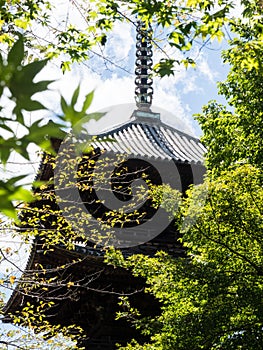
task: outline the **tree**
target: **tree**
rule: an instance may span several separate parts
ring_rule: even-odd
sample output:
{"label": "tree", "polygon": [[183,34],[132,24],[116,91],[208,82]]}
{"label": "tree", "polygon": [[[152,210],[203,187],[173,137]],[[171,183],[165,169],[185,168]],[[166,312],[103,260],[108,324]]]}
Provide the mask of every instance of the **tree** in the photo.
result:
{"label": "tree", "polygon": [[[71,8],[57,14],[58,19],[53,17],[57,10],[55,2],[46,0],[32,1],[14,1],[1,1],[1,20],[0,25],[2,29],[0,37],[0,41],[9,44],[13,41],[18,32],[22,32],[25,38],[25,42],[31,54],[33,49],[39,54],[49,58],[60,57],[62,70],[70,69],[71,62],[79,62],[87,60],[90,55],[97,55],[112,63],[111,59],[104,56],[103,49],[114,25],[118,21],[127,21],[132,25],[136,26],[136,16],[147,24],[164,30],[163,41],[172,47],[184,52],[185,56],[181,61],[169,56],[163,49],[159,39],[153,41],[163,54],[160,62],[156,64],[155,71],[161,75],[173,74],[173,69],[176,64],[194,65],[194,60],[190,51],[199,39],[204,42],[215,39],[222,40],[224,35],[222,28],[228,20],[229,12],[233,5],[230,0],[208,1],[195,0],[166,1],[112,0],[98,0],[92,1],[80,0],[71,2]],[[70,12],[77,13],[80,20],[77,24]],[[101,47],[100,51],[93,51],[97,44]]]}
{"label": "tree", "polygon": [[[46,64],[48,60],[42,60],[24,64],[24,45],[22,35],[10,50],[7,56],[0,55],[0,74],[1,86],[0,91],[1,105],[0,126],[1,130],[0,143],[0,159],[5,166],[14,151],[22,156],[25,162],[29,160],[28,145],[33,144],[51,155],[55,153],[50,142],[52,137],[65,137],[64,129],[70,126],[74,132],[82,132],[82,124],[91,119],[97,119],[101,117],[101,113],[87,114],[87,110],[92,102],[93,92],[87,94],[79,111],[75,108],[79,98],[80,87],[76,88],[69,104],[61,95],[61,104],[62,114],[56,117],[57,122],[49,121],[45,123],[41,118],[30,124],[26,112],[37,112],[46,109],[42,104],[33,97],[36,93],[48,90],[48,85],[53,81],[34,81],[37,75]],[[32,304],[28,302],[26,306],[16,314],[12,316],[13,322],[17,325],[16,329],[4,329],[1,333],[0,345],[7,349],[9,345],[18,348],[28,349],[44,347],[57,349],[61,348],[65,349],[65,341],[68,349],[76,348],[74,341],[81,331],[79,328],[73,325],[65,327],[51,325],[44,312],[55,304],[52,300],[43,294],[47,288],[66,288],[65,292],[60,296],[61,299],[70,298],[73,292],[70,288],[72,283],[69,275],[67,280],[45,277],[45,273],[39,267],[18,279],[17,274],[21,275],[22,269],[20,262],[16,264],[12,256],[20,254],[7,243],[5,247],[0,247],[0,259],[1,269],[6,267],[6,271],[1,271],[0,280],[0,314],[2,319],[4,304],[4,290],[13,292],[18,285],[21,294],[31,296],[39,301]],[[36,191],[32,192],[19,183],[28,174],[24,174],[0,181],[1,213],[15,220],[13,224],[1,222],[1,233],[10,232],[9,235],[14,241],[29,242],[39,234],[39,225],[36,225],[36,231],[32,233],[33,228],[27,230],[23,229],[23,216],[26,210],[24,203],[29,203],[35,201],[37,188],[44,186],[45,182],[35,182],[33,185]],[[58,236],[49,235],[46,229],[45,234],[49,240],[49,244],[56,244]],[[70,267],[66,266],[58,266],[49,273],[55,273]],[[23,133],[16,134],[17,126],[23,127]],[[14,109],[8,110],[10,104]],[[41,281],[38,277],[42,273]],[[37,219],[38,212],[34,213]],[[27,228],[31,225],[27,222]],[[72,331],[74,327],[74,335]]]}
{"label": "tree", "polygon": [[[71,127],[74,136],[85,135],[84,123],[92,119],[99,119],[103,113],[87,114],[87,110],[92,102],[93,92],[87,94],[81,107],[76,109],[79,97],[80,87],[76,88],[69,103],[61,95],[60,99],[62,114],[55,117],[58,122],[49,121],[45,125],[42,119],[30,124],[27,119],[27,111],[38,111],[45,108],[42,104],[34,99],[34,93],[46,91],[50,81],[34,81],[37,75],[45,65],[47,60],[37,61],[27,64],[23,63],[24,51],[23,39],[20,35],[19,40],[13,45],[6,58],[3,54],[1,64],[2,98],[14,102],[12,112],[2,107],[1,128],[8,133],[1,135],[1,159],[3,163],[7,163],[12,152],[18,152],[25,160],[29,160],[28,145],[32,143],[41,148],[44,152],[42,164],[48,162],[51,167],[55,166],[54,153],[51,141],[52,137],[59,137],[63,139],[65,135],[65,128]],[[19,254],[7,244],[0,251],[1,256],[0,263],[3,269],[7,263],[12,266],[5,271],[1,273],[0,283],[1,291],[1,321],[4,307],[2,290],[12,291],[32,300],[13,314],[8,316],[16,326],[16,330],[5,328],[1,334],[1,343],[5,349],[11,346],[24,349],[45,347],[57,349],[62,348],[74,349],[76,346],[73,341],[81,337],[81,329],[73,325],[63,326],[50,324],[46,313],[55,307],[55,302],[76,298],[77,288],[89,289],[89,283],[96,279],[94,275],[79,279],[72,272],[71,267],[82,263],[81,259],[64,264],[59,264],[55,267],[47,269],[39,264],[23,273],[20,263],[13,262],[12,256]],[[24,175],[2,181],[2,213],[15,219],[15,225],[1,225],[1,230],[12,231],[12,240],[18,240],[25,243],[31,242],[33,247],[38,246],[39,240],[43,240],[42,248],[48,253],[55,246],[62,245],[72,250],[77,239],[86,239],[81,229],[91,225],[86,218],[79,218],[79,229],[76,233],[62,215],[64,213],[58,208],[51,208],[50,204],[54,203],[54,195],[49,182],[37,181],[33,183],[33,193],[16,182],[26,177]],[[26,132],[17,135],[15,131],[18,123]],[[84,144],[80,150],[80,154],[90,145],[84,136]],[[69,172],[74,171],[75,163],[69,163]],[[41,200],[49,202],[40,208],[38,205]],[[60,291],[53,302],[54,296],[49,294],[56,291]],[[75,185],[75,181],[65,184],[69,187]],[[66,148],[66,156],[70,150]],[[104,170],[103,176],[108,177]],[[79,171],[85,171],[80,166]]]}
{"label": "tree", "polygon": [[[225,172],[212,181],[208,181],[191,193],[186,201],[183,215],[188,219],[189,227],[185,226],[182,240],[187,251],[187,258],[173,258],[161,252],[154,258],[135,255],[125,261],[120,253],[108,257],[108,262],[114,262],[127,268],[131,268],[134,275],[144,277],[146,281],[146,292],[154,295],[161,304],[161,314],[153,318],[145,319],[138,317],[140,310],[134,310],[125,297],[121,303],[125,311],[117,317],[126,317],[146,335],[150,337],[150,342],[143,345],[132,343],[124,349],[260,349],[262,345],[262,271],[262,190],[259,170],[250,165],[244,165],[230,171]],[[207,200],[200,211],[200,196],[207,190]],[[193,227],[191,221],[195,221]]]}
{"label": "tree", "polygon": [[[240,162],[252,164],[261,169],[262,169],[262,147],[261,143],[262,135],[262,128],[260,127],[262,120],[262,38],[262,23],[261,16],[262,10],[258,13],[249,8],[245,9],[249,16],[246,24],[239,20],[232,23],[231,29],[238,36],[230,41],[230,49],[223,53],[223,58],[226,63],[230,64],[231,68],[226,81],[219,84],[219,93],[224,95],[227,98],[229,105],[233,108],[228,110],[223,106],[213,101],[204,108],[204,113],[197,118],[204,131],[204,143],[208,145],[208,152],[206,158],[208,169],[216,173],[226,170],[230,166],[236,163]],[[223,131],[220,133],[216,132],[219,128]]]}
{"label": "tree", "polygon": [[[6,58],[0,55],[0,77],[1,81],[0,94],[2,101],[0,120],[0,126],[2,134],[0,137],[0,159],[2,164],[6,165],[13,151],[19,154],[26,160],[29,160],[28,148],[29,144],[34,144],[44,151],[53,153],[50,139],[53,137],[64,138],[66,134],[63,128],[78,126],[80,132],[82,127],[81,121],[86,122],[92,119],[98,119],[103,115],[100,113],[87,114],[87,110],[92,102],[93,92],[86,95],[82,107],[80,111],[76,110],[75,106],[78,102],[80,87],[75,90],[69,105],[61,95],[61,103],[62,115],[56,115],[56,121],[50,120],[47,122],[40,118],[30,125],[27,119],[28,115],[24,112],[37,112],[48,109],[41,103],[33,98],[36,93],[47,92],[49,84],[54,81],[35,81],[36,76],[44,67],[47,63],[47,59],[24,64],[24,45],[23,38],[21,35],[19,40],[15,42]],[[23,201],[28,202],[34,199],[32,194],[27,190],[17,183],[24,178],[27,174],[11,178],[6,181],[1,181],[1,200],[0,211],[10,217],[16,218],[17,217],[14,205],[14,201]],[[13,105],[12,111],[7,109],[4,100],[8,99],[9,105]],[[18,136],[15,130],[19,126],[25,130]]]}
{"label": "tree", "polygon": [[262,128],[262,7],[258,6],[256,11],[252,4],[246,1],[244,13],[246,20],[239,20],[231,22],[231,28],[236,37],[230,41],[230,49],[223,53],[223,57],[230,65],[230,71],[226,81],[219,84],[219,92],[227,98],[231,109],[218,104],[214,101],[204,108],[203,114],[197,116],[204,133],[203,141],[207,149],[206,163],[208,168],[207,177],[204,184],[189,190],[177,216],[177,220],[187,254],[187,259],[175,259],[161,252],[153,258],[142,256],[134,256],[125,260],[119,252],[110,252],[107,261],[131,269],[134,275],[144,277],[146,281],[146,293],[151,293],[161,303],[161,314],[153,318],[140,318],[140,310],[135,310],[127,298],[121,300],[123,310],[117,317],[126,317],[144,334],[149,336],[149,342],[141,345],[135,341],[121,349],[261,349],[263,344],[262,332],[263,324],[262,313],[263,309],[262,298],[263,279],[262,238]]}
{"label": "tree", "polygon": [[[15,0],[0,2],[0,37],[1,47],[4,52],[17,38],[23,36],[25,49],[20,40],[14,45],[7,58],[1,57],[0,63],[1,71],[1,84],[0,93],[3,94],[4,88],[11,93],[10,100],[15,101],[12,118],[1,117],[1,129],[11,133],[12,137],[1,137],[1,161],[5,164],[9,158],[11,150],[15,150],[24,157],[28,159],[27,147],[29,143],[35,143],[44,149],[49,141],[43,139],[44,134],[54,135],[60,133],[62,120],[56,126],[53,121],[40,128],[41,120],[31,126],[27,125],[22,111],[38,111],[46,109],[42,104],[32,99],[34,93],[46,91],[51,81],[44,81],[33,84],[36,75],[47,63],[50,58],[60,57],[62,70],[69,69],[72,62],[81,62],[87,60],[89,52],[94,53],[92,48],[98,45],[104,46],[108,34],[116,21],[127,21],[136,26],[135,15],[149,26],[153,26],[164,29],[164,41],[185,54],[189,51],[189,55],[179,61],[166,55],[161,46],[153,39],[156,46],[164,53],[164,57],[155,65],[155,71],[161,76],[173,74],[174,65],[183,63],[187,66],[195,63],[191,57],[191,48],[200,37],[204,43],[215,38],[221,40],[224,35],[222,28],[229,20],[227,16],[232,6],[231,1],[208,1],[192,0],[175,2],[165,1],[113,1],[97,0],[90,3],[83,1],[73,1],[72,6],[84,19],[84,27],[74,25],[74,18],[70,18],[69,12],[59,14],[65,19],[59,24],[54,24],[57,18],[54,18],[55,4],[51,1],[44,0],[34,1],[20,1]],[[30,194],[21,187],[15,185],[22,177],[17,177],[1,183],[3,190],[1,196],[3,204],[1,210],[6,214],[16,217],[12,203],[14,199],[30,200]],[[17,122],[27,129],[28,135],[18,140],[8,124]],[[31,89],[21,91],[22,86],[25,82]],[[255,1],[255,5],[249,5],[253,12],[257,6]],[[39,56],[44,59],[37,62]],[[36,134],[42,137],[37,140]],[[48,35],[43,34],[46,29]],[[19,74],[17,70],[23,68]],[[7,202],[3,198],[10,198]],[[106,59],[102,53],[102,58]]]}
{"label": "tree", "polygon": [[[8,46],[13,48],[7,55],[2,55],[1,66],[1,87],[10,94],[9,100],[15,103],[12,113],[8,115],[1,110],[1,128],[10,134],[1,137],[1,159],[3,163],[7,162],[11,151],[15,150],[25,158],[28,158],[27,147],[30,143],[35,143],[45,150],[51,151],[49,142],[45,138],[46,133],[50,136],[63,133],[65,123],[74,127],[76,119],[86,115],[86,110],[90,103],[92,95],[87,96],[81,111],[77,111],[75,107],[78,98],[79,88],[74,91],[70,104],[61,97],[61,107],[63,111],[58,123],[50,122],[44,125],[40,119],[31,126],[28,122],[24,111],[38,111],[44,108],[41,104],[33,99],[35,93],[47,90],[50,81],[35,82],[36,75],[46,63],[46,59],[29,63],[36,58],[36,51],[43,58],[52,58],[61,57],[63,70],[69,69],[72,61],[80,62],[87,59],[88,53],[92,51],[96,44],[104,46],[108,35],[114,23],[119,20],[126,20],[135,25],[135,14],[146,23],[169,29],[165,29],[165,37],[169,44],[185,53],[185,57],[182,61],[186,66],[194,63],[190,55],[190,50],[196,39],[200,38],[203,40],[223,37],[222,27],[227,21],[228,12],[232,5],[230,1],[184,1],[180,2],[160,1],[96,1],[87,8],[87,2],[72,2],[77,10],[85,14],[86,25],[85,30],[76,27],[69,21],[55,27],[52,18],[52,4],[46,0],[36,1],[2,1],[0,9],[1,17],[0,21],[1,31],[0,39],[3,44],[3,51],[8,51]],[[29,201],[33,199],[32,195],[17,183],[22,177],[17,177],[1,182],[1,209],[3,213],[15,218],[16,214],[13,202],[15,200]],[[174,64],[181,63],[172,57],[164,57],[154,68],[161,76],[173,73]],[[26,130],[24,136],[17,137],[10,126],[14,122],[21,124]],[[260,3],[243,1],[250,16],[257,11]],[[19,315],[20,319],[24,316],[27,326],[30,322],[30,317],[35,311],[32,305],[28,305],[28,309],[22,311],[26,314]],[[45,27],[52,38],[47,40],[45,36],[39,39],[39,31],[34,29],[38,23],[42,31]],[[15,277],[11,275],[3,281],[4,286],[14,286]],[[17,37],[23,35],[27,52],[24,56],[24,49],[21,37],[14,46],[13,44]],[[257,178],[249,178],[251,172],[247,171],[250,182],[258,188]],[[43,322],[43,332],[52,330],[47,323]],[[189,271],[195,268],[194,264],[189,264]],[[38,317],[44,317],[40,307]],[[194,256],[203,256],[198,250]],[[256,68],[256,64],[253,60],[252,66]],[[205,268],[202,263],[198,268]],[[180,263],[185,266],[185,260]],[[46,280],[42,283],[52,283]],[[257,223],[256,212],[254,217]],[[239,146],[243,148],[240,140]],[[185,238],[187,244],[187,234]]]}

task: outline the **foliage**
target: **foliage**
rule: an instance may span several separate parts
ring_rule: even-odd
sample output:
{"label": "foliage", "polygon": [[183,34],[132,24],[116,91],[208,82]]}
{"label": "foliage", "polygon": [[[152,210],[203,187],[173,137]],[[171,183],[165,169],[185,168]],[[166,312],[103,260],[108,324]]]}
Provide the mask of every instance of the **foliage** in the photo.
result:
{"label": "foliage", "polygon": [[[62,70],[69,69],[72,62],[86,60],[95,45],[105,46],[110,32],[117,21],[128,21],[136,26],[135,15],[147,24],[163,29],[165,38],[169,45],[182,51],[186,55],[181,62],[171,57],[163,57],[155,67],[155,71],[161,76],[173,74],[174,64],[194,65],[191,49],[198,39],[204,41],[223,38],[223,26],[229,22],[237,37],[230,42],[231,48],[222,56],[232,67],[226,82],[219,85],[220,91],[234,108],[230,111],[214,102],[207,106],[199,119],[204,131],[204,142],[207,147],[208,180],[205,185],[193,190],[181,206],[182,240],[188,250],[188,259],[174,259],[160,252],[154,259],[136,255],[125,261],[118,252],[110,254],[108,261],[132,269],[134,274],[145,277],[147,284],[146,291],[153,294],[162,304],[160,315],[152,319],[140,319],[138,311],[133,309],[124,297],[121,302],[127,311],[117,317],[127,316],[150,338],[150,342],[141,346],[135,342],[126,349],[262,349],[262,239],[262,189],[261,185],[262,151],[261,147],[262,133],[261,121],[262,115],[261,77],[262,71],[262,2],[243,0],[245,22],[228,18],[233,2],[227,0],[211,1],[196,0],[180,1],[111,1],[101,0],[72,2],[85,18],[85,29],[66,21],[58,25],[52,19],[54,3],[43,0],[33,1],[0,1],[0,40],[3,49],[12,47],[7,55],[1,54],[0,61],[0,125],[2,134],[0,140],[1,161],[6,164],[13,150],[28,160],[28,146],[32,143],[52,153],[50,142],[45,136],[64,136],[63,128],[70,125],[78,134],[81,130],[80,118],[86,121],[101,115],[87,115],[86,111],[92,100],[93,92],[87,95],[80,110],[76,109],[80,88],[76,89],[69,103],[61,96],[62,115],[45,124],[41,118],[32,124],[28,123],[26,112],[38,112],[46,108],[34,98],[35,93],[47,91],[51,81],[37,81],[37,74],[44,68],[49,58],[62,57]],[[44,318],[45,308],[53,308],[49,300],[43,304],[28,305],[15,316],[15,323],[28,326],[33,330],[41,326],[40,340],[32,333],[25,336],[11,332],[2,344],[6,346],[21,344],[26,348],[46,346],[50,348],[62,345],[55,342],[61,331],[71,337],[64,328],[51,326]],[[18,282],[13,274],[1,278],[1,285],[12,290],[20,283],[24,291],[33,297],[45,294],[51,288],[64,288],[65,292],[60,298],[74,298],[75,288],[79,282],[71,278],[57,279],[53,275],[69,267],[63,265],[55,267],[51,278],[41,266]],[[75,238],[72,228],[61,219],[61,212],[46,206],[44,213],[36,209],[36,214],[25,234],[26,238],[33,233],[40,237],[39,230],[34,230],[41,220],[47,223],[54,219],[49,230],[41,231],[47,238],[47,249],[53,244],[62,244],[70,249]],[[34,201],[33,195],[19,184],[24,175],[7,180],[1,180],[0,205],[1,212],[16,219],[15,201]],[[32,61],[31,52],[37,52],[45,60]],[[19,136],[14,132],[17,123],[24,129],[23,135]],[[208,194],[205,204],[201,207],[198,200],[203,193]],[[10,114],[4,107],[3,98],[13,107]],[[38,37],[40,32],[46,29],[51,36]],[[167,195],[167,207],[173,209],[168,190]],[[46,340],[47,333],[55,337]],[[54,225],[59,230],[54,236]],[[2,254],[3,261],[7,261],[7,256]],[[178,194],[174,193],[172,198],[178,199]],[[35,31],[37,24],[42,29]]]}
{"label": "foliage", "polygon": [[51,6],[49,1],[42,0],[38,0],[34,1],[30,0],[24,1],[26,0],[12,0],[8,1],[0,0],[0,9],[0,27],[1,31],[0,36],[0,42],[5,42],[9,43],[13,42],[13,36],[19,32],[27,30],[33,20],[38,20],[43,21],[43,25],[47,20],[48,16],[48,12]]}
{"label": "foliage", "polygon": [[[175,64],[182,63],[186,66],[195,64],[192,56],[191,49],[200,40],[204,42],[216,39],[220,41],[225,37],[223,27],[229,20],[229,13],[234,3],[230,0],[220,0],[216,1],[208,0],[187,0],[174,1],[166,0],[160,1],[120,0],[98,0],[88,1],[84,0],[72,1],[71,7],[82,16],[82,26],[71,18],[69,13],[60,14],[64,20],[55,21],[53,17],[56,9],[56,3],[52,1],[41,0],[37,1],[24,1],[2,1],[4,6],[0,6],[0,28],[2,27],[0,41],[10,43],[18,32],[22,32],[25,37],[26,43],[31,53],[33,48],[46,57],[52,58],[60,57],[62,61],[61,66],[63,71],[69,69],[72,62],[80,62],[89,58],[94,53],[94,49],[98,44],[102,49],[107,43],[107,39],[116,22],[121,21],[126,21],[136,26],[136,18],[143,20],[147,25],[151,25],[164,32],[163,41],[171,46],[183,52],[185,56],[181,61],[164,55],[160,62],[156,64],[155,69],[160,76],[173,74]],[[161,48],[158,40],[153,39],[157,47]],[[43,31],[49,35],[42,35]],[[36,27],[43,29],[38,31]]]}
{"label": "foliage", "polygon": [[45,309],[52,307],[52,302],[47,303],[47,302],[40,301],[39,305],[35,304],[33,305],[28,302],[26,306],[18,314],[14,316],[14,323],[16,324],[16,328],[4,330],[0,331],[1,338],[0,339],[0,349],[3,350],[7,349],[12,346],[12,347],[20,349],[38,349],[57,350],[61,349],[70,350],[79,349],[75,343],[76,338],[80,336],[81,330],[77,327],[75,325],[64,327],[60,325],[55,326],[51,325],[45,316]]}
{"label": "foliage", "polygon": [[[39,60],[24,65],[24,44],[23,39],[21,35],[11,48],[7,56],[0,56],[0,96],[1,100],[0,121],[1,134],[0,139],[0,155],[1,163],[5,166],[11,155],[15,152],[22,156],[25,161],[29,160],[28,145],[33,144],[52,156],[54,152],[51,139],[55,137],[63,138],[66,134],[64,130],[70,126],[75,134],[85,132],[84,123],[92,119],[97,119],[101,118],[102,113],[87,114],[87,110],[92,102],[93,92],[87,94],[79,111],[78,107],[80,88],[76,88],[69,103],[61,96],[61,106],[62,114],[56,116],[55,121],[46,121],[39,115],[33,123],[29,122],[28,112],[38,112],[46,109],[38,100],[33,99],[36,93],[48,91],[48,86],[53,81],[45,81],[37,80],[37,75],[45,66],[48,60]],[[76,348],[74,340],[81,335],[81,330],[74,325],[60,326],[51,324],[45,315],[46,310],[52,310],[52,303],[48,297],[43,295],[51,288],[65,288],[65,292],[61,294],[61,300],[71,298],[75,292],[70,289],[74,283],[69,278],[60,280],[49,277],[43,267],[39,266],[23,275],[19,280],[13,271],[22,272],[20,262],[17,266],[10,254],[19,254],[8,247],[0,248],[1,258],[1,267],[11,263],[11,273],[9,267],[5,273],[1,271],[0,282],[1,308],[0,312],[2,317],[4,304],[2,290],[10,290],[22,295],[39,300],[32,304],[28,302],[26,306],[15,315],[9,315],[16,325],[16,329],[2,329],[0,345],[4,350],[10,346],[27,349],[40,348],[56,349],[63,348],[72,349]],[[42,182],[34,182],[35,194],[28,190],[21,184],[27,174],[1,180],[0,198],[1,202],[0,207],[1,213],[16,220],[16,228],[12,227],[12,232],[16,231],[20,232],[19,241],[30,242],[39,232],[39,220],[36,224],[35,231],[31,222],[27,222],[28,231],[23,228],[23,216],[26,210],[26,205],[22,206],[23,215],[17,219],[19,204],[25,202],[29,203],[36,200],[38,186],[49,186]],[[49,245],[57,244],[57,236],[54,236],[54,230],[49,237],[46,229],[45,234],[49,239]],[[69,266],[57,266],[55,272],[65,270]],[[2,233],[11,229],[1,223]],[[12,236],[13,241],[17,240],[19,236]],[[36,212],[35,219],[39,218],[38,212]]]}
{"label": "foliage", "polygon": [[238,163],[251,163],[262,169],[262,118],[263,114],[262,85],[262,57],[263,51],[262,38],[262,17],[253,14],[248,22],[242,23],[240,19],[232,23],[232,30],[238,36],[230,41],[230,47],[227,51],[223,52],[223,58],[226,63],[230,64],[231,68],[226,81],[219,84],[219,93],[225,96],[232,109],[228,110],[223,106],[213,101],[204,107],[203,113],[197,118],[204,132],[204,136],[202,140],[208,147],[206,162],[208,169],[212,169],[214,173],[227,169],[231,164]]}
{"label": "foliage", "polygon": [[[31,124],[28,123],[28,116],[25,112],[38,112],[42,110],[47,110],[45,106],[33,98],[35,94],[48,90],[48,86],[53,81],[35,81],[38,73],[45,67],[47,60],[40,60],[32,62],[28,64],[23,65],[24,53],[24,47],[22,35],[19,40],[13,45],[6,58],[0,55],[0,95],[2,106],[0,106],[0,126],[1,130],[0,141],[0,159],[3,165],[7,163],[11,155],[14,151],[21,155],[25,160],[29,160],[28,145],[33,144],[45,151],[53,152],[50,140],[53,136],[62,138],[67,134],[62,129],[68,126],[72,126],[75,132],[80,132],[82,127],[81,119],[83,123],[91,119],[97,119],[101,117],[100,113],[88,115],[86,111],[90,106],[94,92],[88,93],[83,102],[83,106],[79,112],[76,108],[78,101],[80,89],[78,86],[74,92],[69,105],[61,95],[61,107],[63,114],[56,116],[56,123],[52,120],[45,122],[39,118]],[[0,198],[2,198],[0,206],[1,212],[13,218],[16,218],[16,213],[14,205],[14,201],[20,201],[29,202],[33,200],[32,194],[27,190],[17,183],[28,175],[25,174],[0,182],[1,187]],[[3,106],[13,105],[12,112]],[[17,128],[23,129],[21,133],[17,134]]]}
{"label": "foliage", "polygon": [[[143,276],[146,280],[146,292],[154,295],[161,303],[161,314],[151,319],[140,319],[125,298],[121,303],[126,310],[117,317],[128,317],[146,335],[150,337],[151,342],[140,345],[134,342],[129,345],[124,349],[249,349],[261,349],[263,341],[262,336],[262,328],[263,324],[262,315],[263,308],[262,299],[263,280],[262,241],[262,224],[263,194],[259,176],[259,171],[252,166],[244,165],[230,171],[225,172],[215,180],[209,181],[195,190],[186,200],[184,205],[181,209],[183,215],[196,221],[194,226],[184,226],[183,242],[188,251],[188,259],[182,258],[175,259],[161,252],[153,258],[140,255],[136,255],[124,260],[122,255],[118,253],[111,255],[108,261],[132,269],[134,276]],[[202,191],[208,191],[208,198],[205,205],[200,209],[198,200]]]}
{"label": "foliage", "polygon": [[[31,98],[36,92],[46,91],[51,81],[42,81],[34,82],[35,77],[45,66],[47,61],[37,61],[23,66],[24,50],[23,40],[21,36],[20,38],[12,47],[6,59],[0,55],[0,93],[2,104],[1,108],[0,121],[1,134],[0,139],[0,156],[1,162],[5,165],[10,157],[11,153],[14,151],[20,154],[24,158],[29,160],[28,145],[33,142],[44,149],[49,149],[49,142],[45,137],[48,133],[54,136],[61,133],[60,125],[50,122],[42,126],[39,120],[31,125],[28,124],[24,117],[24,111],[38,111],[46,108],[39,102]],[[1,198],[6,200],[1,200],[1,211],[5,214],[16,218],[13,202],[15,200],[28,201],[32,200],[32,196],[29,191],[16,184],[20,180],[25,176],[18,176],[5,181],[1,181]],[[15,130],[17,124],[26,129],[24,136],[17,136]],[[12,112],[7,112],[3,106],[6,97],[10,105],[14,105]]]}
{"label": "foliage", "polygon": [[230,49],[223,53],[224,60],[230,64],[230,71],[226,81],[219,84],[219,92],[227,98],[231,110],[213,101],[204,107],[203,114],[197,116],[204,133],[203,140],[207,149],[206,163],[208,168],[207,177],[203,185],[194,187],[187,192],[187,198],[183,199],[177,219],[187,255],[187,259],[173,258],[161,252],[152,258],[136,255],[125,260],[120,252],[109,252],[107,259],[108,263],[131,269],[134,275],[144,277],[146,281],[146,293],[151,293],[160,302],[161,311],[158,316],[151,318],[140,318],[140,310],[135,310],[127,298],[122,298],[121,303],[123,310],[116,317],[126,317],[150,339],[143,344],[138,344],[135,340],[122,349],[247,349],[261,349],[263,345],[262,330],[263,326],[262,311],[263,268],[262,251],[262,211],[263,207],[262,176],[262,15],[262,9],[251,2],[245,2],[246,7],[244,11],[248,19],[232,21],[232,30],[238,36],[230,41]]}

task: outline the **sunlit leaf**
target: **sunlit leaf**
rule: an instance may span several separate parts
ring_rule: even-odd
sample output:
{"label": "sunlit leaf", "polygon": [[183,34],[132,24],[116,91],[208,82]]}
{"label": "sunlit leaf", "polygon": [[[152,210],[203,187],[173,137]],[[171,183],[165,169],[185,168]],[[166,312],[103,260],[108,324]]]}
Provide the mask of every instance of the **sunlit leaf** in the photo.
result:
{"label": "sunlit leaf", "polygon": [[20,34],[19,38],[12,47],[8,54],[7,60],[8,62],[11,66],[17,67],[22,64],[21,63],[24,57],[24,46],[22,37]]}

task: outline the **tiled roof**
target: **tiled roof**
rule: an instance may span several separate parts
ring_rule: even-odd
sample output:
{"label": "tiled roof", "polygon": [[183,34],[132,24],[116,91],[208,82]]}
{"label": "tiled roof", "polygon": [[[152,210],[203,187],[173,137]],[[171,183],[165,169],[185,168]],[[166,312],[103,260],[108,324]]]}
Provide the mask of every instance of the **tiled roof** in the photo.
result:
{"label": "tiled roof", "polygon": [[[132,121],[114,129],[98,135],[98,141],[92,142],[93,146],[97,148],[104,149],[109,152],[125,154],[133,154],[139,156],[165,160],[169,160],[173,159],[180,162],[199,163],[203,163],[203,157],[205,152],[205,148],[198,139],[185,133],[175,129],[163,123],[159,120],[150,120],[147,117],[147,120],[140,120],[136,119]],[[108,140],[113,139],[114,141]]]}

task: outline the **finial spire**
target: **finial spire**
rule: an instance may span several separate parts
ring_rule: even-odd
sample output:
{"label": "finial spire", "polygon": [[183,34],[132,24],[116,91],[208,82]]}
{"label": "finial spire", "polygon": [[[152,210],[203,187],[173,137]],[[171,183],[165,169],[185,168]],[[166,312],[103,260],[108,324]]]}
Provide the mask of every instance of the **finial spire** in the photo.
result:
{"label": "finial spire", "polygon": [[137,24],[136,47],[136,61],[135,76],[136,74],[135,82],[136,86],[135,91],[135,96],[136,104],[139,110],[149,111],[152,103],[153,90],[152,86],[153,82],[152,78],[150,76],[152,69],[153,60],[152,59],[153,52],[152,51],[152,45],[151,40],[152,32],[151,28],[146,28],[145,24],[141,21],[138,21]]}

